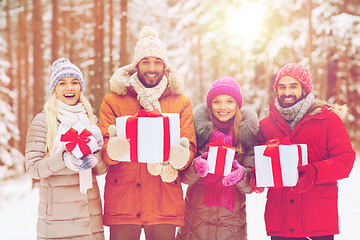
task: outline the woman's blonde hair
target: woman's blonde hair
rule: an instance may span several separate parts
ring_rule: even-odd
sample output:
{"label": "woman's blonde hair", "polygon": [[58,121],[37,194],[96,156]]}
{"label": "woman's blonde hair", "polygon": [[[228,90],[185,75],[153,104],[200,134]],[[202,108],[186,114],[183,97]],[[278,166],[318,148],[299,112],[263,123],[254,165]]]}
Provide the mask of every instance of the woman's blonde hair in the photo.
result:
{"label": "woman's blonde hair", "polygon": [[[58,123],[57,114],[58,116],[57,107],[57,97],[55,92],[52,93],[52,94],[46,103],[45,102],[44,108],[46,115],[46,126],[47,134],[46,147],[46,151],[47,155],[49,154],[54,142],[57,132],[58,127]],[[83,104],[86,112],[87,113],[90,124],[91,125],[96,125],[96,121],[93,113],[92,108],[89,102],[85,97],[81,91],[79,99],[79,102]]]}
{"label": "woman's blonde hair", "polygon": [[[236,111],[234,117],[233,126],[231,126],[232,129],[234,134],[233,141],[233,145],[236,149],[237,154],[241,154],[243,151],[242,142],[241,144],[240,137],[239,126],[241,122],[242,118],[242,115],[239,107],[237,105]],[[215,116],[213,114],[211,104],[207,109],[207,113],[210,120],[211,121],[213,121],[213,119]]]}

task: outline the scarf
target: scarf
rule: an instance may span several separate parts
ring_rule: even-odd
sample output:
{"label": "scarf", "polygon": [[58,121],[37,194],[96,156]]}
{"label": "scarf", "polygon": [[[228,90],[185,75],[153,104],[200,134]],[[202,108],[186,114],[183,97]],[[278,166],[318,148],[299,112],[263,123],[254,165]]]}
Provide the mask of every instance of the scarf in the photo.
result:
{"label": "scarf", "polygon": [[[235,207],[235,186],[224,186],[222,183],[222,179],[225,177],[208,173],[203,179],[203,184],[206,187],[204,197],[204,202],[205,206],[209,207],[216,206],[224,206],[233,212]],[[221,122],[217,119],[213,118],[214,129],[209,139],[209,143],[214,142],[218,136],[221,136],[222,140],[227,143],[233,145],[233,128],[232,130],[233,123],[233,119],[228,121],[225,123]]]}
{"label": "scarf", "polygon": [[57,100],[57,104],[58,118],[61,123],[62,124],[68,127],[70,127],[80,121],[81,123],[87,127],[90,125],[89,121],[84,105],[81,103],[71,106],[66,104],[59,100]]}
{"label": "scarf", "polygon": [[275,99],[275,103],[274,105],[276,109],[289,125],[292,131],[294,129],[307,112],[314,103],[315,101],[315,97],[313,93],[309,93],[306,97],[292,106],[290,107],[285,108],[281,107],[278,101],[278,98]]}
{"label": "scarf", "polygon": [[129,82],[137,94],[137,99],[142,107],[145,108],[149,109],[150,111],[156,108],[161,111],[161,109],[160,104],[158,100],[166,90],[168,82],[168,80],[164,74],[163,78],[160,80],[159,84],[154,87],[150,88],[145,87],[138,78],[137,73],[134,73],[130,78]]}
{"label": "scarf", "polygon": [[[84,105],[81,103],[72,106],[66,104],[59,100],[57,100],[57,109],[58,113],[57,117],[60,122],[54,144],[50,154],[55,153],[59,151],[63,151],[62,145],[60,141],[61,134],[63,134],[79,121],[87,128],[90,127],[90,123]],[[87,169],[79,172],[79,178],[80,192],[86,194],[88,189],[92,188],[92,169]]]}

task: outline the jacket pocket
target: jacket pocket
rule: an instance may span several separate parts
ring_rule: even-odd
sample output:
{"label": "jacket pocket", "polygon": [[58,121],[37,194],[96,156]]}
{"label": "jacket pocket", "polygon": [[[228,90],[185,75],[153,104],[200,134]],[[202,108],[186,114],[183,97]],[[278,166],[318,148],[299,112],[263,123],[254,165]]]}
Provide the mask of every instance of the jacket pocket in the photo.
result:
{"label": "jacket pocket", "polygon": [[303,224],[304,232],[309,233],[323,231],[337,231],[338,227],[338,219],[337,196],[337,186],[318,185],[313,187],[310,191],[303,194],[303,204],[302,208],[303,216],[302,222]]}
{"label": "jacket pocket", "polygon": [[106,176],[106,181],[104,195],[104,210],[105,214],[110,215],[134,215],[135,209],[135,179],[136,173],[132,171],[124,171],[120,173],[111,173]]}
{"label": "jacket pocket", "polygon": [[159,187],[160,191],[158,197],[159,195],[158,214],[161,216],[183,216],[184,214],[184,209],[183,194],[181,184],[178,177],[174,182],[168,183],[161,182]]}
{"label": "jacket pocket", "polygon": [[267,232],[279,232],[284,224],[283,221],[283,205],[281,197],[281,189],[269,189],[267,195],[267,200],[265,210],[265,218],[266,228]]}

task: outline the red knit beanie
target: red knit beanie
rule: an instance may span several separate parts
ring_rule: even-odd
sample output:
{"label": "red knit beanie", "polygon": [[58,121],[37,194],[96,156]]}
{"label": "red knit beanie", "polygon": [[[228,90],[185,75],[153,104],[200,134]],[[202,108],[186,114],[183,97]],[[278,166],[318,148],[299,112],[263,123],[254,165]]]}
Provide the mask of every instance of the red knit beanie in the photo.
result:
{"label": "red knit beanie", "polygon": [[234,98],[237,103],[239,108],[241,108],[243,103],[243,98],[240,87],[236,80],[234,78],[230,77],[224,77],[215,81],[212,85],[210,89],[207,94],[206,101],[207,99],[207,106],[210,107],[213,99],[217,96],[220,95],[229,95]]}
{"label": "red knit beanie", "polygon": [[277,73],[275,83],[273,87],[276,93],[277,91],[277,85],[280,79],[285,76],[290,76],[298,80],[307,91],[309,93],[312,91],[313,87],[312,83],[311,74],[306,68],[299,64],[295,63],[290,63],[281,68],[279,72]]}

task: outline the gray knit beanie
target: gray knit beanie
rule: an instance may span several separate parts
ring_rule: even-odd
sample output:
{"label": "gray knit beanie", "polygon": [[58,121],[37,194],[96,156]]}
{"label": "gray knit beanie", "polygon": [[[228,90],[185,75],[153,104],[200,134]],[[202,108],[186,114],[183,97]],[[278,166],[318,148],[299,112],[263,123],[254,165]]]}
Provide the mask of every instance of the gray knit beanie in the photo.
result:
{"label": "gray knit beanie", "polygon": [[72,63],[66,58],[61,58],[55,61],[54,61],[52,65],[52,69],[50,81],[50,87],[49,92],[51,95],[54,91],[55,87],[59,80],[65,77],[70,77],[68,76],[75,77],[79,82],[81,87],[81,91],[84,92],[85,90],[85,86],[82,73],[78,67]]}

